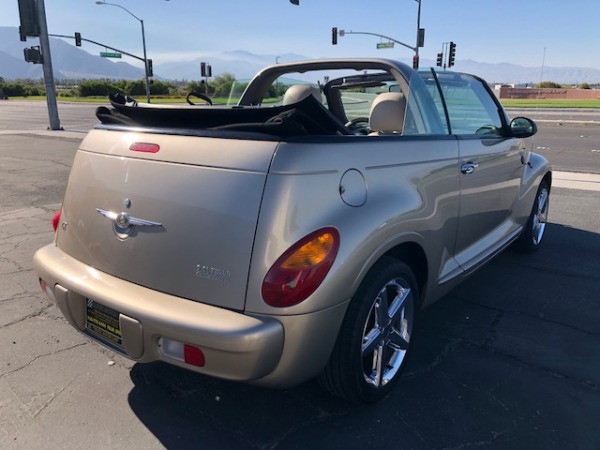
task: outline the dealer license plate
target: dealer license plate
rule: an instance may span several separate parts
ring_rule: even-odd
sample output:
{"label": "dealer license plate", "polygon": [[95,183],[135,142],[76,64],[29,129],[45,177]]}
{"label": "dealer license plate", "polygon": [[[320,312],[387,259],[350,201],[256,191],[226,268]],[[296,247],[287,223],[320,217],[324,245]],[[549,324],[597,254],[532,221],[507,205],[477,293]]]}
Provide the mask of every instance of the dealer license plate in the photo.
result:
{"label": "dealer license plate", "polygon": [[117,349],[123,352],[122,341],[122,336],[119,323],[119,312],[102,304],[90,299],[86,299],[86,327],[88,334]]}

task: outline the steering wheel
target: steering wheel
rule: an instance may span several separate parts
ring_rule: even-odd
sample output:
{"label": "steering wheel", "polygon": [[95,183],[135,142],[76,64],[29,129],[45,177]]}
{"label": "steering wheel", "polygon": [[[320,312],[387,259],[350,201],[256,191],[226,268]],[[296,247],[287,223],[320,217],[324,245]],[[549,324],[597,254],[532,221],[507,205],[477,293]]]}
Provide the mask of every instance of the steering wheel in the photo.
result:
{"label": "steering wheel", "polygon": [[367,135],[369,132],[369,126],[368,128],[369,120],[367,117],[356,117],[345,124],[345,126],[351,130],[355,134],[360,134]]}
{"label": "steering wheel", "polygon": [[345,124],[345,126],[350,128],[360,123],[364,123],[368,124],[369,120],[367,117],[356,117]]}
{"label": "steering wheel", "polygon": [[186,102],[191,105],[197,105],[197,103],[195,103],[189,98],[192,97],[196,97],[205,101],[205,104],[211,105],[213,104],[211,98],[206,95],[201,93],[193,92],[189,92],[186,97]]}

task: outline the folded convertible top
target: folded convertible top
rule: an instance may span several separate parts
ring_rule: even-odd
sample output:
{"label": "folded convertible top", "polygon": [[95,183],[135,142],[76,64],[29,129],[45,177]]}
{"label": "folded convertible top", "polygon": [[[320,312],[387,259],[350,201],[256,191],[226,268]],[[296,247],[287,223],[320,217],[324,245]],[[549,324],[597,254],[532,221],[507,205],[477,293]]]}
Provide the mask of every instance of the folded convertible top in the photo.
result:
{"label": "folded convertible top", "polygon": [[206,106],[196,108],[163,106],[147,106],[124,102],[122,98],[111,96],[112,108],[98,107],[95,113],[102,124],[154,128],[209,130],[226,130],[264,133],[279,136],[312,135],[347,135],[352,134],[337,117],[336,117],[315,98],[310,96],[297,103],[283,106],[239,107],[235,106],[226,108]]}

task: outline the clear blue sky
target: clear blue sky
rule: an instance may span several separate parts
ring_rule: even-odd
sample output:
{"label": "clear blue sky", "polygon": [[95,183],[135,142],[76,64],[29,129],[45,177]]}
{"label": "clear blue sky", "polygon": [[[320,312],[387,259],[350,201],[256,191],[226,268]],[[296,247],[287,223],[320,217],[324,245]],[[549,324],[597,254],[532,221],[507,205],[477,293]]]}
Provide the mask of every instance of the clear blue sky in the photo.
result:
{"label": "clear blue sky", "polygon": [[[409,58],[412,54],[411,50],[401,47],[390,50],[376,50],[377,37],[350,35],[339,38],[337,46],[331,45],[331,27],[348,30],[373,32],[391,36],[400,41],[414,45],[418,4],[416,0],[300,0],[300,6],[294,6],[287,0],[113,0],[145,21],[148,58],[153,58],[155,64],[168,61],[193,59],[201,55],[234,50],[246,50],[256,54],[276,55],[292,53],[313,57],[375,56]],[[434,59],[443,42],[452,40],[457,43],[457,58],[492,63],[507,62],[528,66],[540,66],[546,48],[545,65],[558,67],[571,66],[600,69],[600,0],[580,0],[572,2],[559,2],[555,0],[422,0],[421,26],[426,29],[425,47],[420,50],[422,57]],[[94,0],[45,0],[48,25],[51,34],[71,34],[78,30],[84,37],[109,44],[126,51],[141,55],[141,29],[139,23],[124,11],[113,6],[96,5]],[[18,0],[0,0],[0,26],[19,26]],[[84,44],[84,50],[97,54],[99,48]]]}

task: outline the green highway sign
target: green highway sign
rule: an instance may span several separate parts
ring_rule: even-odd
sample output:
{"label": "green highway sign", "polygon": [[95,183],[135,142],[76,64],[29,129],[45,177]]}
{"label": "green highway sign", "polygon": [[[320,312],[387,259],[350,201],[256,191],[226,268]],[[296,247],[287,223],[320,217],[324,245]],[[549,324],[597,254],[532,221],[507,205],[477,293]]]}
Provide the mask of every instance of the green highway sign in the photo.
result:
{"label": "green highway sign", "polygon": [[385,42],[381,43],[377,43],[377,49],[385,49],[394,48],[394,42]]}
{"label": "green highway sign", "polygon": [[100,56],[102,57],[109,58],[122,58],[122,54],[121,53],[111,52],[100,52]]}

